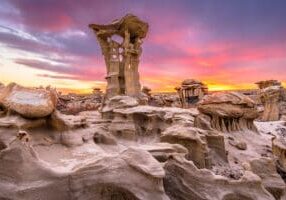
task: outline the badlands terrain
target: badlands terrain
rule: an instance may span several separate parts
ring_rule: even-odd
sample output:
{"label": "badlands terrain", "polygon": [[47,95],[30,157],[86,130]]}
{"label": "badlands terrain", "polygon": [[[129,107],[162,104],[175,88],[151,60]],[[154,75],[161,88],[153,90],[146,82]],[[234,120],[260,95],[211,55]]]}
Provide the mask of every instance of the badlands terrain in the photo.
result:
{"label": "badlands terrain", "polygon": [[[129,96],[115,96],[106,101],[105,105],[101,107],[102,92],[86,95],[61,95],[51,88],[26,88],[13,83],[6,86],[1,85],[0,94],[0,196],[0,200],[35,199],[47,200],[82,199],[122,199],[129,200],[138,199],[209,200],[275,200],[285,199],[285,146],[286,127],[285,115],[279,114],[279,119],[274,121],[264,119],[268,106],[252,99],[258,99],[258,95],[246,95],[236,92],[222,92],[206,95],[196,104],[189,108],[182,108],[179,95],[160,95],[144,94],[145,102]],[[285,102],[281,101],[278,106],[279,113],[286,113],[282,109]]]}
{"label": "badlands terrain", "polygon": [[[14,83],[6,85],[0,83],[0,200],[153,200],[286,200],[286,92],[278,80],[259,81],[257,90],[244,92],[240,91],[209,92],[206,84],[194,79],[182,80],[182,85],[176,86],[177,94],[153,94],[151,88],[140,86],[138,69],[142,40],[146,35],[149,25],[132,15],[128,15],[107,25],[92,24],[88,26],[95,32],[96,38],[101,46],[107,69],[107,89],[103,92],[97,88],[90,95],[62,94],[52,87],[27,88]],[[120,44],[110,38],[114,34],[124,37],[123,43]]]}

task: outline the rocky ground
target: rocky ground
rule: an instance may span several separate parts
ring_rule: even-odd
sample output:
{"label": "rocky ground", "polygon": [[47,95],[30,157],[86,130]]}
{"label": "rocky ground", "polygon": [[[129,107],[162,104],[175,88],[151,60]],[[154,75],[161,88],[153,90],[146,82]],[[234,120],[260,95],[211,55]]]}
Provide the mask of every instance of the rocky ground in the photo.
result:
{"label": "rocky ground", "polygon": [[[259,113],[253,100],[241,94],[233,93],[221,93],[205,98],[198,108],[183,109],[176,106],[175,97],[170,97],[170,107],[158,105],[159,100],[166,97],[153,97],[152,105],[141,105],[137,99],[126,96],[117,96],[107,100],[102,108],[98,97],[60,97],[53,89],[31,89],[12,84],[7,86],[0,86],[0,200],[68,200],[72,199],[133,200],[272,200],[286,200],[284,176],[284,139],[286,135],[286,121],[262,122],[256,120]],[[76,105],[86,105],[81,101],[95,103],[101,106],[83,106],[68,110],[67,104]]]}

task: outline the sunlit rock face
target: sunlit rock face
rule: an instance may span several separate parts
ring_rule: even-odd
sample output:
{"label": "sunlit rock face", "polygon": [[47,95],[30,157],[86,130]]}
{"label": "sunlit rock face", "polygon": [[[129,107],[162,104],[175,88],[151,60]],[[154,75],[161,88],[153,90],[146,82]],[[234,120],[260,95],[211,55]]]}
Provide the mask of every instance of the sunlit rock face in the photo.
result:
{"label": "sunlit rock face", "polygon": [[268,80],[266,81],[261,81],[256,83],[258,86],[260,90],[259,91],[259,96],[260,100],[264,107],[264,110],[262,115],[261,118],[262,121],[275,121],[279,120],[281,116],[285,114],[285,109],[286,93],[280,82],[276,80]]}
{"label": "sunlit rock face", "polygon": [[[217,93],[203,97],[198,108],[177,108],[178,95],[161,94],[155,97],[146,87],[142,98],[137,95],[139,80],[136,69],[139,53],[134,46],[140,44],[140,40],[145,37],[148,25],[132,15],[128,15],[108,25],[89,25],[94,29],[103,51],[109,72],[107,98],[102,102],[102,93],[95,88],[94,93],[89,95],[62,95],[50,88],[26,88],[13,84],[6,86],[0,84],[0,200],[7,200],[131,200],[286,200],[285,184],[281,177],[286,181],[285,146],[286,125],[284,121],[270,122],[254,121],[258,132],[253,132],[255,129],[253,121],[258,115],[255,103],[247,97],[238,93]],[[115,33],[124,38],[121,48],[126,48],[121,53],[123,61],[116,60],[117,43],[112,42],[109,38]],[[126,73],[125,63],[130,63],[133,68]],[[183,83],[188,86],[197,83],[189,79]],[[146,100],[149,105],[141,105]],[[113,74],[118,69],[119,75]],[[280,175],[275,171],[277,166]]]}
{"label": "sunlit rock face", "polygon": [[[105,61],[107,70],[107,74],[106,78],[107,82],[107,86],[106,97],[109,98],[118,95],[125,95],[138,96],[141,91],[141,86],[139,80],[139,74],[138,70],[140,58],[142,51],[141,44],[142,46],[142,39],[145,38],[148,31],[148,24],[144,22],[137,17],[129,14],[123,17],[122,19],[113,21],[112,23],[106,25],[90,24],[89,26],[94,32],[101,47],[102,51]],[[115,35],[122,37],[123,41],[121,42],[114,39]]]}
{"label": "sunlit rock face", "polygon": [[26,88],[15,84],[11,84],[1,90],[0,103],[3,107],[7,110],[13,111],[18,113],[24,117],[30,118],[34,118],[45,117],[51,114],[54,110],[56,105],[57,99],[55,94],[53,90],[47,89],[38,89]]}
{"label": "sunlit rock face", "polygon": [[[68,115],[56,110],[46,117],[27,119],[16,112],[0,117],[0,198],[5,199],[22,200],[41,199],[46,200],[53,199],[57,200],[80,199],[103,199],[142,200],[157,199],[161,200],[194,199],[218,200],[227,199],[250,199],[283,200],[285,196],[285,184],[275,170],[274,160],[270,157],[260,160],[259,153],[263,151],[265,140],[264,135],[254,133],[248,137],[254,138],[252,142],[247,144],[247,149],[233,147],[227,143],[230,133],[215,131],[212,127],[204,126],[197,127],[197,118],[201,115],[196,108],[189,109],[138,105],[138,99],[130,96],[114,96],[107,101],[101,112],[95,111],[88,111],[80,112],[76,115]],[[247,137],[236,133],[234,141]],[[241,105],[236,98],[232,97],[231,103]],[[263,165],[263,170],[258,166]]]}
{"label": "sunlit rock face", "polygon": [[248,97],[242,94],[233,92],[222,92],[220,93],[215,93],[204,97],[199,104],[198,109],[203,115],[209,116],[210,123],[211,127],[216,129],[220,131],[227,132],[243,130],[256,130],[256,129],[252,121],[258,117],[258,111],[255,102]]}

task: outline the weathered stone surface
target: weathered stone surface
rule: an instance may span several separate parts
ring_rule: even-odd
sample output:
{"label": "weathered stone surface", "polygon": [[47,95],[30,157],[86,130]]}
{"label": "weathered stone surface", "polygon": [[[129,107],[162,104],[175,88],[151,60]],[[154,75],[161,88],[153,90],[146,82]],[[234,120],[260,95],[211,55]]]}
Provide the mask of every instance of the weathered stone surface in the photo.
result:
{"label": "weathered stone surface", "polygon": [[[113,21],[111,24],[106,25],[90,24],[89,26],[95,33],[98,41],[101,47],[107,69],[107,90],[106,95],[107,99],[117,95],[125,95],[138,96],[141,91],[141,86],[139,80],[139,74],[138,69],[140,60],[139,59],[141,55],[142,51],[141,45],[142,43],[142,39],[145,38],[148,31],[148,24],[144,22],[134,15],[128,14],[121,19]],[[116,42],[112,37],[115,35],[120,36],[124,39],[122,43]]]}
{"label": "weathered stone surface", "polygon": [[159,136],[165,129],[173,124],[180,123],[178,124],[193,126],[195,116],[199,113],[195,110],[189,110],[178,108],[174,108],[166,107],[164,108],[148,106],[135,106],[135,107],[116,109],[113,110],[113,117],[112,122],[110,126],[110,131],[115,135],[122,137],[126,139],[136,140],[140,137],[152,136],[153,137]]}
{"label": "weathered stone surface", "polygon": [[163,178],[165,175],[165,173],[162,167],[151,155],[151,154],[146,153],[146,151],[138,149],[133,148],[129,148],[121,154],[121,158],[123,159],[131,166],[135,169],[149,176],[156,178]]}
{"label": "weathered stone surface", "polygon": [[0,97],[0,102],[8,109],[16,112],[25,117],[30,118],[36,118],[45,117],[49,115],[54,111],[56,103],[56,97],[52,90],[44,89],[37,89],[27,88],[14,84],[9,84],[6,88],[2,89]]}
{"label": "weathered stone surface", "polygon": [[176,89],[179,95],[182,106],[184,108],[195,107],[193,106],[200,101],[203,97],[205,95],[208,93],[208,87],[203,83],[197,80],[193,79],[187,79],[183,81],[180,87],[176,87],[175,89]]}
{"label": "weathered stone surface", "polygon": [[272,82],[272,81],[267,82],[266,80],[265,82],[261,82],[257,83],[259,86],[260,90],[258,95],[264,107],[264,110],[262,115],[261,118],[262,121],[278,121],[283,113],[283,100],[285,100],[285,91],[280,82],[276,81]]}
{"label": "weathered stone surface", "polygon": [[227,131],[232,132],[230,131],[247,130],[257,130],[252,121],[258,117],[258,111],[255,102],[246,96],[242,94],[233,92],[222,92],[220,93],[215,93],[211,95],[208,95],[203,98],[199,104],[198,108],[200,112],[211,117],[211,127],[221,131]]}
{"label": "weathered stone surface", "polygon": [[265,188],[276,198],[274,199],[285,199],[286,197],[285,191],[286,187],[284,182],[277,172],[275,164],[272,159],[268,158],[261,158],[259,159],[255,159],[250,162],[251,171],[257,175],[262,179],[262,183]]}
{"label": "weathered stone surface", "polygon": [[238,141],[234,140],[230,140],[229,143],[231,145],[235,147],[240,150],[246,150],[247,149],[247,145],[246,142]]}
{"label": "weathered stone surface", "polygon": [[160,162],[165,162],[171,156],[176,155],[180,155],[185,156],[188,154],[188,150],[183,146],[179,144],[161,143],[153,143],[155,144],[150,144],[142,145],[139,147],[151,153],[151,155],[155,158]]}
{"label": "weathered stone surface", "polygon": [[84,116],[76,115],[78,116],[73,115],[69,115],[63,114],[58,111],[54,111],[56,112],[53,112],[48,121],[49,125],[54,129],[60,131],[65,131],[80,128],[84,128],[88,126],[87,123],[86,119]]}
{"label": "weathered stone surface", "polygon": [[264,80],[266,81],[261,81],[254,83],[258,85],[259,89],[264,89],[271,86],[281,86],[281,83],[279,81],[275,80]]}
{"label": "weathered stone surface", "polygon": [[75,94],[71,94],[63,95],[59,94],[58,96],[58,100],[56,108],[61,112],[65,114],[74,115],[84,111],[94,111],[98,110],[101,106],[103,95],[99,89],[97,88],[96,87],[92,94],[85,95]]}
{"label": "weathered stone surface", "polygon": [[142,88],[142,92],[148,96],[151,96],[151,88],[147,87],[148,86],[143,86]]}
{"label": "weathered stone surface", "polygon": [[285,138],[280,136],[281,137],[274,137],[272,140],[272,149],[274,156],[278,159],[278,163],[286,172],[286,142]]}
{"label": "weathered stone surface", "polygon": [[212,168],[212,163],[210,153],[210,148],[212,148],[221,158],[226,160],[226,152],[224,148],[224,137],[217,132],[207,131],[192,127],[186,127],[178,125],[175,125],[168,128],[164,131],[160,137],[161,142],[167,142],[173,144],[180,144],[189,150],[186,156],[187,160],[192,160],[198,168]]}
{"label": "weathered stone surface", "polygon": [[251,172],[246,172],[243,177],[239,180],[230,180],[223,177],[214,175],[213,173],[207,170],[203,169],[197,169],[193,162],[182,159],[181,157],[176,156],[168,160],[164,167],[166,173],[166,177],[164,179],[164,187],[167,194],[171,200],[188,200],[192,199],[199,200],[232,200],[236,199],[243,200],[256,200],[261,199],[270,200],[274,200],[274,197],[261,186],[261,179],[256,175]]}
{"label": "weathered stone surface", "polygon": [[195,126],[202,129],[207,130],[212,130],[213,128],[211,126],[211,117],[208,115],[206,115],[201,113],[196,117],[195,122]]}
{"label": "weathered stone surface", "polygon": [[[182,104],[197,104],[193,100],[200,100],[207,91],[206,86],[198,81],[190,79],[183,81],[181,88],[177,88],[182,99],[176,94],[163,93],[151,94],[149,88],[140,88],[138,69],[142,40],[146,35],[149,25],[132,15],[128,15],[107,25],[89,25],[95,32],[105,59],[107,70],[107,94],[104,98],[98,87],[94,89],[93,94],[85,95],[72,94],[62,95],[49,87],[34,89],[21,87],[15,84],[4,86],[0,84],[0,200],[7,200],[65,200],[69,199],[86,200],[92,199],[103,200],[250,200],[286,200],[285,185],[281,178],[286,179],[285,144],[286,131],[285,122],[255,122],[258,128],[256,134],[253,121],[258,115],[256,104],[257,100],[256,91],[239,91],[239,93],[216,93],[204,97],[199,106],[199,111],[195,108],[182,109]],[[34,116],[29,119],[24,114],[12,109],[5,104],[8,97],[12,96],[15,103],[32,101],[31,112],[39,104],[45,106],[46,93],[50,94],[51,101],[57,110],[52,109],[51,113],[43,116],[33,111]],[[278,82],[272,81],[261,84],[262,91],[279,86]],[[118,42],[115,35],[123,38],[123,42]],[[15,89],[21,98],[12,95]],[[29,98],[21,94],[29,92]],[[279,115],[283,115],[279,104]],[[271,151],[271,137],[273,144]]]}
{"label": "weathered stone surface", "polygon": [[0,198],[4,199],[23,200],[28,200],[37,199],[46,200],[53,199],[57,200],[74,199],[118,199],[141,200],[150,199],[167,200],[169,199],[164,192],[162,179],[165,174],[163,169],[159,163],[147,152],[142,150],[128,149],[118,156],[109,156],[99,155],[95,158],[87,162],[85,161],[77,160],[72,169],[60,170],[55,168],[50,170],[48,164],[40,159],[32,147],[19,141],[15,141],[12,145],[0,152]]}
{"label": "weathered stone surface", "polygon": [[93,138],[93,139],[96,144],[100,144],[115,145],[117,144],[116,139],[113,135],[105,131],[99,129],[99,130],[94,133]]}

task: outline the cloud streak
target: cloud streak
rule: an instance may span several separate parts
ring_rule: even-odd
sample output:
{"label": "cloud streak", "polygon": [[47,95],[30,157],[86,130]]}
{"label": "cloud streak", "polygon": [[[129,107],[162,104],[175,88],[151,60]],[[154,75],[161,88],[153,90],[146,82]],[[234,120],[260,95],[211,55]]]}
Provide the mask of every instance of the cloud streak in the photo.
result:
{"label": "cloud streak", "polygon": [[[202,1],[184,0],[177,2],[170,0],[140,1],[124,0],[117,1],[105,0],[60,1],[55,0],[3,0],[4,3],[0,5],[0,44],[15,49],[35,54],[37,58],[26,58],[15,56],[11,61],[20,66],[22,71],[28,68],[43,70],[43,73],[35,75],[47,80],[47,85],[50,79],[60,79],[86,81],[97,80],[104,81],[105,71],[103,59],[95,37],[86,25],[93,22],[106,23],[127,13],[133,13],[150,23],[150,29],[148,35],[143,44],[143,53],[140,67],[141,77],[144,84],[150,85],[156,90],[163,90],[179,83],[183,78],[197,78],[215,85],[235,86],[240,84],[248,86],[261,79],[273,78],[286,82],[285,68],[286,36],[285,20],[286,16],[285,9],[286,3],[282,0],[269,1],[265,0],[247,0],[235,1],[219,0],[215,2],[211,0]],[[13,13],[13,17],[8,17],[8,12]],[[165,81],[156,80],[161,79]]]}

